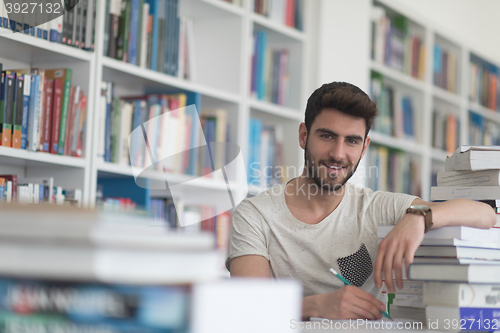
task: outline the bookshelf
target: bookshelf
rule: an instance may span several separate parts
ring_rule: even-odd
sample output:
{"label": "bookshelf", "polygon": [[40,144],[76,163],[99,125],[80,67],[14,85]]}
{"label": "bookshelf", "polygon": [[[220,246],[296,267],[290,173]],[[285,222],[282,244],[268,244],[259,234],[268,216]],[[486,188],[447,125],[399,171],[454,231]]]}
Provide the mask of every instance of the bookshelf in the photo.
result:
{"label": "bookshelf", "polygon": [[[327,43],[341,47],[322,46],[322,53],[331,54],[331,58],[319,64],[325,70],[319,75],[322,81],[343,80],[354,83],[373,95],[373,83],[374,73],[381,78],[383,87],[403,95],[411,96],[413,104],[413,125],[416,135],[412,138],[394,134],[394,122],[379,124],[375,123],[370,135],[373,148],[359,165],[365,167],[353,177],[356,184],[369,187],[374,182],[363,172],[368,170],[379,147],[387,147],[389,151],[405,154],[420,161],[420,173],[415,181],[419,182],[422,199],[429,200],[430,186],[437,170],[443,170],[445,157],[458,146],[464,144],[499,144],[500,118],[498,98],[499,63],[458,40],[453,33],[413,11],[401,1],[387,0],[366,0],[351,4],[341,1],[322,1],[320,11],[332,13],[335,8],[343,8],[342,13],[321,16],[320,28],[329,31],[347,30],[346,36],[337,36],[331,33],[319,37],[318,44]],[[411,47],[407,41],[412,40],[412,36],[417,36],[424,49],[407,55]],[[389,45],[380,46],[387,34],[379,32],[384,29],[384,24],[392,28]],[[415,73],[408,71],[409,62],[418,54],[420,58],[413,65],[418,67]],[[356,40],[365,46],[347,47],[348,40]],[[390,47],[393,52],[388,55],[384,47]],[[490,81],[484,81],[486,71]],[[380,90],[380,82],[376,82],[376,89]]]}

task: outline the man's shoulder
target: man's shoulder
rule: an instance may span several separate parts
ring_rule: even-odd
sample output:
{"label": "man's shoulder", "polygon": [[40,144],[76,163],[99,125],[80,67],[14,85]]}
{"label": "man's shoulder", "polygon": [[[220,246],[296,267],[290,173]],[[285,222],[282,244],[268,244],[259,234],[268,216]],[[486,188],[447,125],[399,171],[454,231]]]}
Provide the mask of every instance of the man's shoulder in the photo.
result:
{"label": "man's shoulder", "polygon": [[280,199],[280,197],[283,193],[284,189],[284,184],[278,184],[280,185],[275,185],[270,188],[269,189],[251,197],[248,197],[241,201],[237,208],[241,206],[246,207],[253,207],[259,209],[263,208],[276,203],[276,201]]}

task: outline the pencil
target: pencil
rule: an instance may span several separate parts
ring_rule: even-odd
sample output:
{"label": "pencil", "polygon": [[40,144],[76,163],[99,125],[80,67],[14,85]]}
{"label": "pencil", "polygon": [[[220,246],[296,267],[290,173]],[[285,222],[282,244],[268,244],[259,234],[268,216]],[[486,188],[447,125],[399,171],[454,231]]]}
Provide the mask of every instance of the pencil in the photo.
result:
{"label": "pencil", "polygon": [[[335,271],[333,268],[330,268],[330,272],[335,276],[341,280],[345,285],[352,285],[352,284]],[[392,319],[387,312],[383,311],[381,311],[382,314],[389,319],[392,320]]]}

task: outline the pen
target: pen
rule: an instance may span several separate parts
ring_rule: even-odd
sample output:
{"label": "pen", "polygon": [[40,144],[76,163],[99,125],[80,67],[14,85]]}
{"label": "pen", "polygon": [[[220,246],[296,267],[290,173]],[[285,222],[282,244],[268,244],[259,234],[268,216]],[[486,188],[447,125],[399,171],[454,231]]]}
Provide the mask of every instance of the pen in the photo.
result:
{"label": "pen", "polygon": [[[330,268],[330,272],[335,276],[341,280],[345,285],[351,285],[351,283],[344,278],[339,274],[332,268]],[[382,314],[389,319],[392,320],[392,319],[389,315],[389,314],[384,311],[381,311]]]}

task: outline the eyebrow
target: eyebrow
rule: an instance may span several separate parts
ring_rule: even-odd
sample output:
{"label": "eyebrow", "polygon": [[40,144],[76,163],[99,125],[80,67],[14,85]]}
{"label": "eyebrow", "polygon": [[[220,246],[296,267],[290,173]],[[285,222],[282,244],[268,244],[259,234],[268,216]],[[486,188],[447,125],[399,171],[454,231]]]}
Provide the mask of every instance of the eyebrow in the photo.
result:
{"label": "eyebrow", "polygon": [[[315,130],[315,133],[320,133],[329,134],[333,136],[339,137],[340,135],[337,133],[329,129],[325,128],[319,128]],[[344,136],[348,139],[352,139],[357,140],[363,142],[364,140],[361,136],[357,135],[346,135],[348,136]]]}

